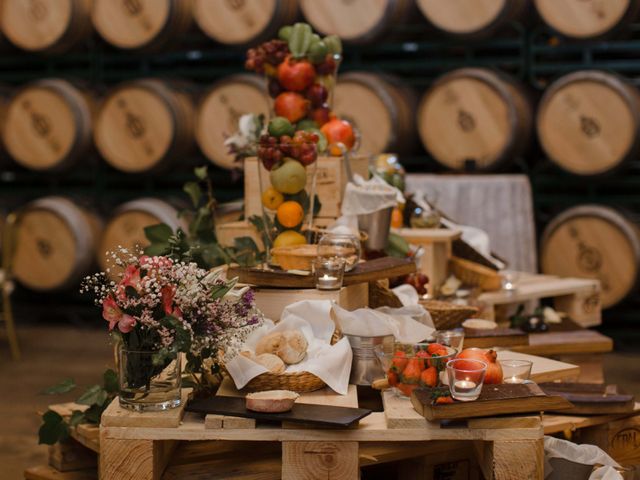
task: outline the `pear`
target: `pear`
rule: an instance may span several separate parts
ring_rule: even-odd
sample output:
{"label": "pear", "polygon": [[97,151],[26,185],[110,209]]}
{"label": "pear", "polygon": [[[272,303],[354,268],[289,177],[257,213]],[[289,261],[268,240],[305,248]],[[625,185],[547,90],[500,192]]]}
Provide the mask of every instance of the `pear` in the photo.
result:
{"label": "pear", "polygon": [[271,170],[270,175],[271,185],[279,192],[285,194],[296,194],[305,188],[307,179],[305,167],[301,163],[294,159],[285,156],[284,162],[278,167]]}

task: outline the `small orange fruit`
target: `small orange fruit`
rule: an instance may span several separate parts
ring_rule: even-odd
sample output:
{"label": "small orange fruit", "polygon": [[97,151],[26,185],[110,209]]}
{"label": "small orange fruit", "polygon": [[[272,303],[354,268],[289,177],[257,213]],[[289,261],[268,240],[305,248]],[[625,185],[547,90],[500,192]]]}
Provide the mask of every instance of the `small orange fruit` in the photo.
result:
{"label": "small orange fruit", "polygon": [[284,201],[284,196],[274,188],[271,186],[262,193],[261,200],[264,207],[270,210],[276,210]]}
{"label": "small orange fruit", "polygon": [[392,212],[391,217],[391,227],[394,228],[398,228],[398,229],[403,227],[403,215],[401,211],[398,207],[395,207]]}
{"label": "small orange fruit", "polygon": [[348,150],[352,149],[355,143],[355,134],[353,128],[348,121],[337,118],[335,118],[330,120],[322,126],[320,130],[325,136],[330,147],[330,154],[334,156],[340,156],[342,153],[341,149],[337,146],[337,143],[342,143]]}
{"label": "small orange fruit", "polygon": [[290,200],[282,203],[277,209],[276,217],[281,225],[287,228],[294,228],[302,222],[304,215],[304,211],[300,203]]}

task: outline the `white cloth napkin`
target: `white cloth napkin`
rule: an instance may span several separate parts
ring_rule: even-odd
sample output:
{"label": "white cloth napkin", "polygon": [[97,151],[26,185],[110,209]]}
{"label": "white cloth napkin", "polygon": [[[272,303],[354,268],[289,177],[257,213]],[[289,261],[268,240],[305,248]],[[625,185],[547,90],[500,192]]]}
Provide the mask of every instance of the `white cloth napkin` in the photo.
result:
{"label": "white cloth napkin", "polygon": [[392,291],[398,298],[401,302],[403,306],[418,305],[419,301],[419,295],[416,289],[412,285],[406,284],[402,284],[392,289]]}
{"label": "white cloth napkin", "polygon": [[386,183],[383,179],[378,176],[374,175],[368,180],[364,180],[360,175],[354,175],[354,181],[347,184],[341,210],[343,215],[359,215],[368,214],[391,207],[396,206],[400,202],[404,202],[404,198],[401,192],[396,188]]}
{"label": "white cloth napkin", "polygon": [[[559,458],[569,460],[573,462],[585,465],[591,465],[600,464],[606,466],[619,466],[619,464],[600,448],[594,445],[584,444],[578,445],[568,441],[548,436],[544,436],[545,466],[545,477],[551,473],[552,469],[548,461],[551,458]],[[613,469],[608,469],[600,468],[589,477],[590,480],[600,479],[611,480],[622,479],[621,475]]]}
{"label": "white cloth napkin", "polygon": [[[323,300],[295,302],[285,308],[277,325],[270,320],[266,320],[264,325],[252,332],[247,339],[243,350],[248,350],[253,353],[256,345],[260,338],[269,333],[295,329],[300,330],[308,341],[307,355],[303,361],[297,364],[287,366],[286,373],[305,371],[317,376],[336,392],[343,395],[347,394],[352,358],[351,349],[347,339],[343,338],[334,345],[329,344],[336,326],[331,316],[332,302]],[[239,354],[225,365],[238,390],[242,388],[253,378],[268,371],[265,367]]]}
{"label": "white cloth napkin", "polygon": [[419,305],[408,306],[399,308],[382,307],[374,310],[366,308],[348,311],[334,304],[334,310],[343,334],[362,336],[372,336],[393,335],[398,342],[407,343],[418,343],[432,336],[434,331],[432,319],[427,311]]}

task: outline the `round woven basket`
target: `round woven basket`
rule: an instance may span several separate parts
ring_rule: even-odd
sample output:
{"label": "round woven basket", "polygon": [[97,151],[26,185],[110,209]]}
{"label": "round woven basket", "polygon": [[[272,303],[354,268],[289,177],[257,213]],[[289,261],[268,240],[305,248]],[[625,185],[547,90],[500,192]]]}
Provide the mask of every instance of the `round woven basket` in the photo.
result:
{"label": "round woven basket", "polygon": [[471,318],[478,313],[479,309],[475,307],[466,305],[459,305],[443,301],[433,300],[424,300],[419,303],[430,313],[436,330],[445,330],[459,328],[464,320]]}
{"label": "round woven basket", "polygon": [[464,259],[456,257],[452,257],[449,262],[450,271],[466,285],[477,286],[486,291],[491,291],[500,290],[502,285],[502,278],[500,274],[494,270],[474,262]]}
{"label": "round woven basket", "polygon": [[[326,386],[325,382],[313,374],[306,372],[296,372],[292,373],[286,373],[280,374],[264,373],[252,379],[243,389],[250,392],[273,390],[288,390],[300,393],[306,393],[321,389]],[[342,334],[337,325],[330,342],[333,345],[342,338]]]}

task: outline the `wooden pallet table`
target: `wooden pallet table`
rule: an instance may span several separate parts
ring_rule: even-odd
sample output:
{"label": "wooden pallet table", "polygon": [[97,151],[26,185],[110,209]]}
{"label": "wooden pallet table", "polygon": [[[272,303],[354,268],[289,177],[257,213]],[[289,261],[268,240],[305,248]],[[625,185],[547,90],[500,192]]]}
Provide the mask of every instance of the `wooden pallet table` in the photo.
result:
{"label": "wooden pallet table", "polygon": [[[383,392],[384,412],[375,412],[361,420],[357,427],[346,429],[324,429],[285,425],[279,426],[257,424],[251,420],[215,415],[205,416],[184,412],[182,408],[154,414],[136,414],[120,408],[116,399],[104,412],[100,429],[100,478],[105,479],[160,479],[168,464],[167,478],[188,478],[187,469],[194,475],[194,466],[186,467],[181,459],[182,446],[172,461],[172,454],[178,442],[213,442],[217,450],[210,454],[219,456],[209,460],[228,469],[236,459],[235,472],[242,471],[255,459],[274,476],[245,478],[321,479],[357,479],[361,466],[383,461],[405,458],[411,453],[420,456],[444,449],[446,444],[460,447],[459,452],[473,452],[473,460],[488,478],[505,479],[516,478],[542,478],[542,424],[539,416],[514,417],[490,421],[485,419],[445,427],[428,421],[416,413],[409,401],[397,398],[390,392]],[[561,379],[579,370],[576,366],[514,352],[501,352],[501,355],[532,358],[535,362],[534,375],[541,380]],[[344,398],[324,390],[302,396],[302,402],[338,404],[351,407],[357,404],[356,388],[352,387]],[[405,478],[421,478],[430,464],[424,458],[401,463]],[[236,453],[220,456],[219,449],[226,442],[236,442]],[[263,443],[267,451],[243,448],[241,442]],[[223,385],[220,394],[238,395],[233,386],[228,382]],[[280,462],[278,471],[273,471],[276,459]],[[242,448],[242,454],[237,454],[237,448]]]}
{"label": "wooden pallet table", "polygon": [[584,327],[599,325],[601,321],[601,308],[600,285],[598,280],[575,278],[565,278],[549,275],[537,275],[521,273],[517,281],[517,290],[513,292],[498,291],[482,293],[478,299],[487,306],[484,316],[489,319],[493,320],[501,316],[499,311],[511,306],[515,306],[519,304],[528,304],[531,310],[541,299],[552,298],[556,309],[565,313],[574,321]]}

